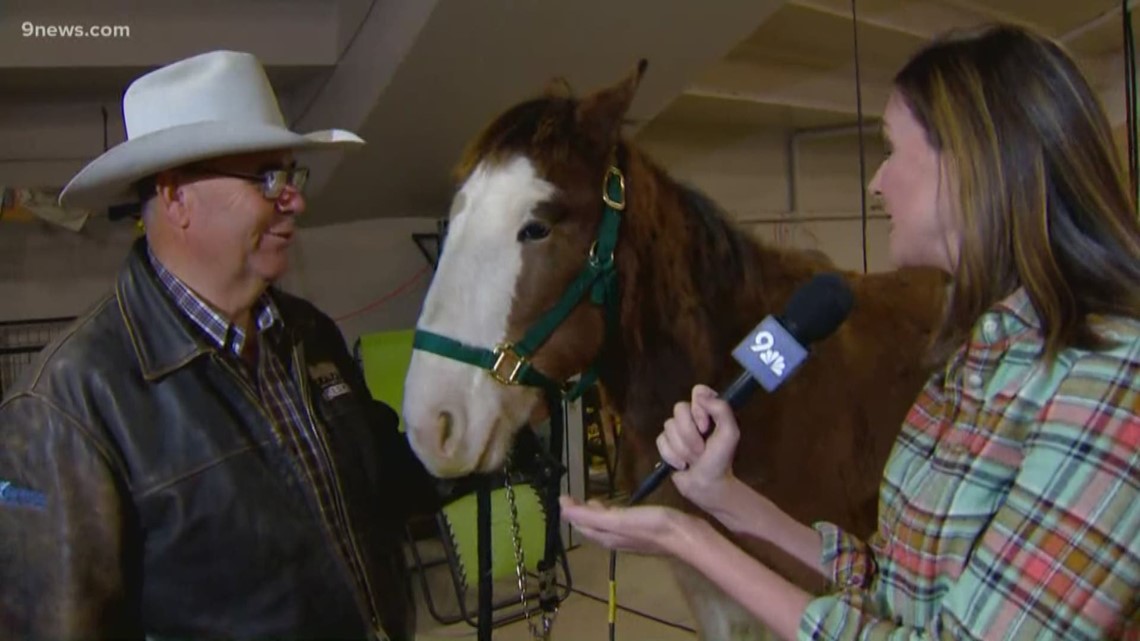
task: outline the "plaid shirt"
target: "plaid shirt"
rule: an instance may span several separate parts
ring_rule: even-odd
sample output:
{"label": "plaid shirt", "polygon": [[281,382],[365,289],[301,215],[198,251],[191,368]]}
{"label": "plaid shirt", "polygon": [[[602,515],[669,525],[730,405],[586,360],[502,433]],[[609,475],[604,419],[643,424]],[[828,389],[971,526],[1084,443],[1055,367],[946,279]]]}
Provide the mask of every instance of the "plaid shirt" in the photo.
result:
{"label": "plaid shirt", "polygon": [[[235,357],[237,368],[254,390],[271,420],[271,426],[277,443],[289,453],[306,486],[313,492],[312,499],[330,536],[336,543],[341,557],[361,594],[370,594],[363,578],[363,570],[353,552],[353,545],[346,535],[349,529],[339,508],[341,504],[334,463],[325,454],[328,450],[321,428],[310,419],[298,386],[273,348],[272,330],[283,327],[283,320],[270,296],[264,293],[254,306],[254,317],[261,343],[256,366],[252,368],[242,357],[248,338],[243,330],[215,311],[160,263],[148,249],[148,255],[161,283],[182,312],[200,328],[213,345],[223,352]],[[381,630],[380,639],[386,638]]]}
{"label": "plaid shirt", "polygon": [[965,346],[928,382],[909,414],[883,473],[877,530],[866,543],[828,523],[815,524],[823,539],[822,561],[830,571],[834,592],[811,601],[800,623],[799,639],[897,639],[910,638],[1065,639],[1140,638],[1140,321],[1117,318],[1099,318],[1106,335],[1122,343],[1105,352],[1065,349],[1051,369],[1035,357],[1043,344],[1040,321],[1022,289],[983,315]]}

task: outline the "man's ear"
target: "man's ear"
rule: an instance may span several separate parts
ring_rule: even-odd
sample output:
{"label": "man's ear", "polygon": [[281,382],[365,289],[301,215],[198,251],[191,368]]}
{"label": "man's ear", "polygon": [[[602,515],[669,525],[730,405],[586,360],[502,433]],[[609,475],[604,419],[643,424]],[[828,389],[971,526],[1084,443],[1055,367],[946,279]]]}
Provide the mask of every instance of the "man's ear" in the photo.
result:
{"label": "man's ear", "polygon": [[156,175],[155,179],[156,195],[158,210],[158,214],[166,219],[175,229],[184,229],[190,224],[188,209],[186,205],[186,200],[188,196],[188,190],[178,180],[177,172],[168,169]]}

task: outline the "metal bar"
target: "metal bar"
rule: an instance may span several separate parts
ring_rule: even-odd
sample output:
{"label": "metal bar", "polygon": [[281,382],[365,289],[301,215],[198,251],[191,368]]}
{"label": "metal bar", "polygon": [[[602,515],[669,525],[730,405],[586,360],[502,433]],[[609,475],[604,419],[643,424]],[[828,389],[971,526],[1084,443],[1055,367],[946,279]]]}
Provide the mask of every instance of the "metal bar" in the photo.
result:
{"label": "metal bar", "polygon": [[0,157],[0,163],[18,163],[63,162],[88,162],[94,158],[94,156],[73,156],[69,157]]}
{"label": "metal bar", "polygon": [[[412,239],[421,253],[433,269],[438,269],[438,257],[440,244],[440,234],[436,233],[412,233]],[[432,256],[422,242],[426,240],[435,240],[437,251],[437,256]]]}
{"label": "metal bar", "polygon": [[805,98],[771,92],[725,90],[711,85],[693,85],[683,90],[682,95],[694,97],[780,106],[794,108],[824,111],[855,116],[855,110],[842,102],[823,99]]}
{"label": "metal bar", "polygon": [[[793,140],[810,139],[855,135],[859,132],[859,123],[824,126],[798,129],[791,134]],[[881,123],[877,120],[868,119],[864,121],[863,131],[878,131],[881,127]]]}
{"label": "metal bar", "polygon": [[0,356],[5,356],[25,354],[37,354],[46,346],[40,345],[38,346],[8,347],[0,347]]}
{"label": "metal bar", "polygon": [[787,175],[787,207],[789,212],[796,212],[798,207],[797,188],[797,172],[798,154],[795,134],[793,133],[787,137],[786,145]]}
{"label": "metal bar", "polygon": [[493,596],[492,561],[491,476],[485,475],[477,490],[477,538],[479,586],[478,593],[477,637],[478,641],[492,641],[492,602]]}
{"label": "metal bar", "polygon": [[[849,215],[831,216],[808,216],[804,217],[796,216],[790,216],[782,218],[756,217],[744,217],[733,219],[736,224],[769,224],[813,222],[862,221],[862,215]],[[887,220],[890,218],[884,214],[874,214],[868,213],[867,220]],[[869,210],[870,211],[877,209],[873,205]]]}
{"label": "metal bar", "polygon": [[[564,413],[566,424],[563,452],[556,457],[566,468],[567,472],[559,482],[562,494],[568,494],[578,500],[585,502],[588,476],[584,445],[586,436],[583,415],[583,403],[581,398],[564,404]],[[562,523],[560,531],[567,549],[576,546],[576,536],[568,523]]]}
{"label": "metal bar", "polygon": [[0,326],[12,326],[57,323],[68,323],[74,321],[78,317],[52,317],[48,318],[40,318],[9,320],[0,320]]}

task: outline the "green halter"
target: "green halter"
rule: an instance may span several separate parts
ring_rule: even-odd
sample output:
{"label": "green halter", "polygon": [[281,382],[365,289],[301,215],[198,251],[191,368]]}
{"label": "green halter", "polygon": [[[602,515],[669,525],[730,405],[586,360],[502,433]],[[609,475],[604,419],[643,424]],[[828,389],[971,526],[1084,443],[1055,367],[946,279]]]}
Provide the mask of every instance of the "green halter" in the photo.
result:
{"label": "green halter", "polygon": [[605,205],[596,240],[591,247],[586,264],[555,306],[548,310],[525,334],[517,343],[504,342],[491,349],[468,345],[442,335],[417,329],[414,338],[414,348],[457,360],[488,370],[494,379],[504,385],[520,385],[544,388],[549,396],[574,401],[596,381],[599,355],[573,388],[536,370],[530,360],[588,292],[593,305],[604,305],[606,317],[606,335],[611,336],[618,320],[618,292],[614,256],[622,212],[625,207],[625,183],[623,174],[614,164],[609,167],[603,180],[602,199]]}

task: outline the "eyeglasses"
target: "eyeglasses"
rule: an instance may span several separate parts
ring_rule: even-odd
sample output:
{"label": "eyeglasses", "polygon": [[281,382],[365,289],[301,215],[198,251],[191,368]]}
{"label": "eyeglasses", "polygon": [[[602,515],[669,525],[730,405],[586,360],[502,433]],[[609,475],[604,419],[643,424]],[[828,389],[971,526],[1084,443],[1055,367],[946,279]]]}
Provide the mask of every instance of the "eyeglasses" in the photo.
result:
{"label": "eyeglasses", "polygon": [[254,174],[235,172],[229,172],[215,169],[201,168],[191,169],[193,173],[217,175],[245,179],[259,184],[260,189],[264,197],[270,200],[275,200],[279,198],[287,185],[292,187],[298,192],[302,192],[308,178],[309,172],[308,167],[294,167],[287,169],[272,169]]}

